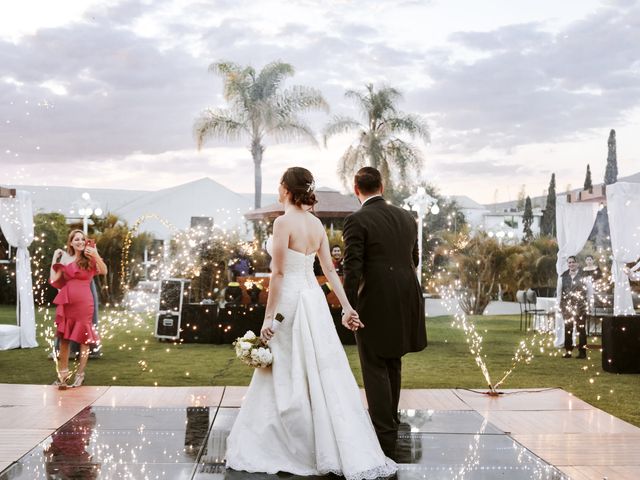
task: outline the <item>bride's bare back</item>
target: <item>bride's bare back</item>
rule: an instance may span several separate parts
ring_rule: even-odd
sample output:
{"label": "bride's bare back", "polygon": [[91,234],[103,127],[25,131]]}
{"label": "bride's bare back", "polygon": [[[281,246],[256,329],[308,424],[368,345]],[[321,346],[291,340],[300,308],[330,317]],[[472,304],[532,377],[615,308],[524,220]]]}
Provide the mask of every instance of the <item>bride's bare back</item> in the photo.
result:
{"label": "bride's bare back", "polygon": [[306,255],[317,253],[320,249],[323,241],[326,236],[325,231],[319,219],[310,213],[311,212],[296,209],[283,215],[279,220],[284,228],[288,233],[288,248],[297,251]]}
{"label": "bride's bare back", "polygon": [[347,318],[351,318],[356,324],[355,329],[363,327],[357,314],[349,303],[332,261],[326,232],[319,219],[308,211],[300,208],[290,208],[286,213],[275,220],[273,226],[271,276],[265,319],[261,333],[264,340],[269,340],[273,334],[271,325],[275,312],[275,308],[279,300],[281,283],[285,273],[284,269],[287,250],[293,250],[305,255],[317,254],[324,274],[327,278],[338,298]]}

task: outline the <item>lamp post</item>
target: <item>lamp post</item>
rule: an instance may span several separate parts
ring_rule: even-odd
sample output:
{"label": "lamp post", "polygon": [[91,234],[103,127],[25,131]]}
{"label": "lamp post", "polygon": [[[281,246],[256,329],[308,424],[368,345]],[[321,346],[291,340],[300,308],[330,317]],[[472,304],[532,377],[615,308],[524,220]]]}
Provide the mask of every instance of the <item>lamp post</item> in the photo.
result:
{"label": "lamp post", "polygon": [[424,187],[418,187],[416,193],[405,199],[403,207],[406,210],[416,211],[419,223],[418,228],[418,248],[419,252],[418,269],[418,278],[420,285],[422,282],[422,264],[423,242],[423,238],[424,218],[427,213],[438,214],[440,210],[437,204],[437,200],[429,195]]}
{"label": "lamp post", "polygon": [[512,228],[507,225],[503,223],[498,225],[496,229],[488,231],[488,236],[491,238],[495,237],[498,241],[498,242],[501,247],[504,240],[509,241],[515,239],[515,234]]}
{"label": "lamp post", "polygon": [[88,220],[91,215],[101,216],[103,212],[99,205],[94,201],[92,200],[90,195],[88,192],[84,192],[81,196],[81,198],[79,201],[75,202],[78,206],[77,210],[78,214],[82,217],[83,221],[83,231],[86,236],[88,233]]}

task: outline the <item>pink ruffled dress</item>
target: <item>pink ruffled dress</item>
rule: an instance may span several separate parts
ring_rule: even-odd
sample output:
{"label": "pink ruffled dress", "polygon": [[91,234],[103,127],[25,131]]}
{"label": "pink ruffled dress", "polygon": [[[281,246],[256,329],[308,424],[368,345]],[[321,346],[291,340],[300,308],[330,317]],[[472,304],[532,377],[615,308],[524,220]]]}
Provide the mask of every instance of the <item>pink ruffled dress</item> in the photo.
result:
{"label": "pink ruffled dress", "polygon": [[77,263],[73,262],[66,265],[59,263],[54,264],[52,268],[57,272],[62,271],[62,276],[57,282],[51,282],[51,285],[59,290],[53,302],[56,306],[56,318],[57,336],[63,339],[73,341],[80,344],[98,344],[100,339],[92,324],[94,308],[94,302],[90,287],[90,282],[97,272],[94,264],[87,270],[80,269]]}

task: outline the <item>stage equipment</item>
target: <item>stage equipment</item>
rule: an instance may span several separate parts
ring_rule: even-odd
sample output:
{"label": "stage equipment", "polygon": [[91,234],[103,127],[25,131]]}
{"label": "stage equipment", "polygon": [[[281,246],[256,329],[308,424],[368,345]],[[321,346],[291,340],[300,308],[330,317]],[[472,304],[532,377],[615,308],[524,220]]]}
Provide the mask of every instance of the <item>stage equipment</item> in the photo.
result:
{"label": "stage equipment", "polygon": [[218,327],[218,305],[214,303],[212,304],[194,304],[192,303],[183,305],[180,327],[180,339],[185,343],[221,343],[222,339],[222,328]]}
{"label": "stage equipment", "polygon": [[631,315],[627,316],[604,316],[602,326],[602,366],[603,370],[613,373],[640,373],[640,315]]}
{"label": "stage equipment", "polygon": [[180,326],[183,304],[187,303],[189,297],[190,279],[167,279],[161,281],[159,308],[156,316],[155,335],[158,338],[177,340],[180,336]]}
{"label": "stage equipment", "polygon": [[250,304],[259,304],[259,297],[261,293],[264,288],[261,283],[257,282],[249,281],[245,281],[244,285],[248,294],[250,298]]}
{"label": "stage equipment", "polygon": [[190,220],[190,228],[195,228],[202,227],[210,229],[214,228],[214,221],[213,217],[199,216],[192,216]]}
{"label": "stage equipment", "polygon": [[222,326],[222,343],[228,344],[233,342],[237,338],[243,336],[246,332],[250,330],[259,337],[262,326],[266,307],[262,305],[247,305],[227,303],[219,312],[219,322]]}
{"label": "stage equipment", "polygon": [[233,304],[238,304],[242,303],[242,289],[238,282],[230,282],[225,289],[225,302]]}
{"label": "stage equipment", "polygon": [[327,282],[323,284],[322,283],[321,288],[322,290],[325,295],[326,296],[330,294],[333,290],[330,284],[330,283]]}

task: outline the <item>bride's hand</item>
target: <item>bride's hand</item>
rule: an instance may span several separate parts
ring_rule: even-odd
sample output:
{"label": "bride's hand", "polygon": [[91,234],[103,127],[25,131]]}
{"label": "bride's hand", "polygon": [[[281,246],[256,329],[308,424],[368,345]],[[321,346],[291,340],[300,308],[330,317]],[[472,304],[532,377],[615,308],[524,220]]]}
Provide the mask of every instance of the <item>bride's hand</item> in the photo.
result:
{"label": "bride's hand", "polygon": [[357,312],[352,308],[348,308],[344,310],[342,318],[342,324],[348,329],[355,332],[360,328],[364,328],[364,324],[361,321]]}
{"label": "bride's hand", "polygon": [[265,321],[261,329],[260,333],[260,337],[263,342],[267,343],[273,336],[275,332],[273,331],[272,326],[272,321]]}

